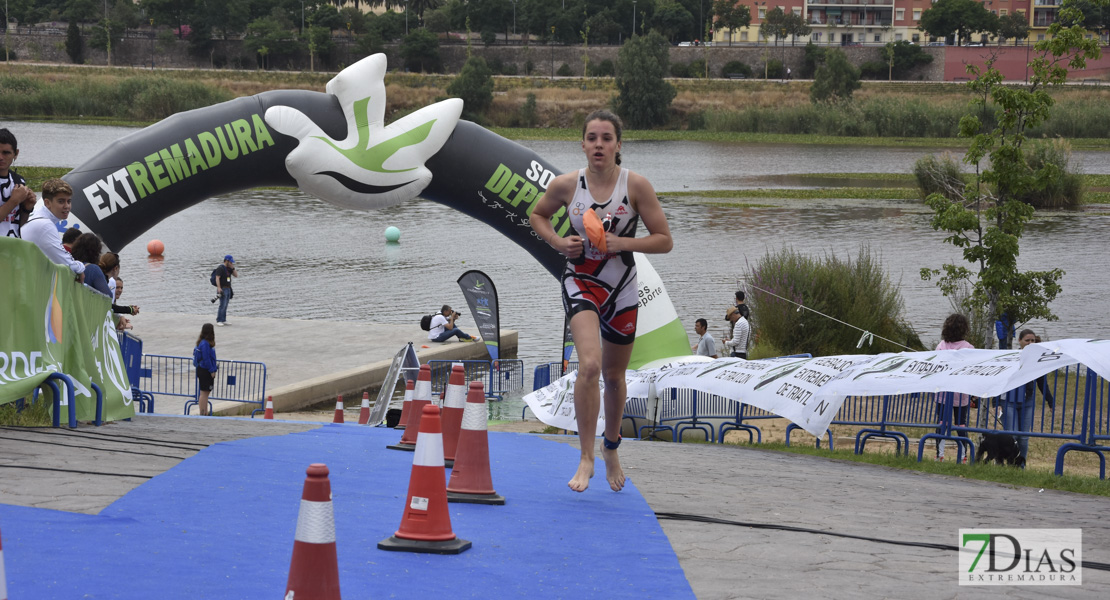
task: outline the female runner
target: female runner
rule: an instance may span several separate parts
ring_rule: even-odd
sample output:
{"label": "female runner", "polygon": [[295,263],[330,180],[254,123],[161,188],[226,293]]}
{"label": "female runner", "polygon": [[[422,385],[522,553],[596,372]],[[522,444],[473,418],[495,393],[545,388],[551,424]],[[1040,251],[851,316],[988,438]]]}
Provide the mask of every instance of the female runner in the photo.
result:
{"label": "female runner", "polygon": [[[591,112],[584,124],[582,146],[589,166],[555,177],[530,216],[530,224],[539,237],[569,259],[562,277],[562,297],[579,360],[574,398],[581,452],[579,468],[568,484],[573,491],[585,491],[593,474],[597,423],[600,407],[599,376],[604,378],[605,427],[602,453],[611,490],[620,491],[626,482],[617,454],[626,395],[625,377],[635,337],[638,302],[638,287],[633,253],[669,253],[673,244],[667,221],[652,185],[642,176],[620,167],[622,125],[619,118],[607,110]],[[571,235],[559,237],[550,218],[565,205],[570,216]],[[583,214],[591,210],[604,224],[603,235],[580,235],[592,227]],[[637,224],[641,219],[649,233],[646,237],[635,238]]]}

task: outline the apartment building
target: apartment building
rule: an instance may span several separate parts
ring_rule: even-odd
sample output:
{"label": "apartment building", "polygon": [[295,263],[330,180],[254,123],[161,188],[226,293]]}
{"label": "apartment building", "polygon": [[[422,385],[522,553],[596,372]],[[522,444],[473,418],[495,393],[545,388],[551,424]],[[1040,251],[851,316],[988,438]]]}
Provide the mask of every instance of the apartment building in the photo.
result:
{"label": "apartment building", "polygon": [[[752,18],[751,26],[735,32],[731,39],[735,42],[763,42],[759,37],[759,27],[768,12],[777,7],[804,17],[812,30],[809,36],[799,38],[796,42],[835,45],[878,44],[904,40],[920,44],[943,43],[918,29],[922,14],[932,6],[935,0],[774,0],[770,2],[755,0],[739,0],[750,7]],[[1062,0],[981,0],[987,9],[1000,17],[1015,13],[1028,16],[1031,28],[1030,40],[1043,39],[1047,27],[1055,21]],[[714,42],[728,42],[729,30],[715,30]],[[975,42],[986,41],[975,38]]]}

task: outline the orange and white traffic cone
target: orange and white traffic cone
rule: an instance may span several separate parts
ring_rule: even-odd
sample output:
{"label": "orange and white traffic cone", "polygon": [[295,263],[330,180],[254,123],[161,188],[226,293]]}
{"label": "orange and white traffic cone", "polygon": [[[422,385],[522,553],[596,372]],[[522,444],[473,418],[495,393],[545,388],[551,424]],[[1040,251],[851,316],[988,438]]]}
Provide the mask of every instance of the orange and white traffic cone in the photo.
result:
{"label": "orange and white traffic cone", "polygon": [[455,463],[447,489],[448,501],[451,502],[505,505],[505,498],[497,494],[493,488],[490,465],[487,426],[487,413],[483,383],[475,381],[470,383],[459,437]]}
{"label": "orange and white traffic cone", "polygon": [[274,413],[272,396],[268,396],[265,405],[264,419],[272,420],[274,417]]}
{"label": "orange and white traffic cone", "polygon": [[454,363],[452,369],[448,383],[445,389],[442,407],[442,418],[445,466],[453,468],[461,424],[466,403],[467,393],[465,367],[460,363]]}
{"label": "orange and white traffic cone", "polygon": [[368,392],[364,392],[362,400],[358,422],[358,424],[363,425],[367,424],[370,416],[369,397]]}
{"label": "orange and white traffic cone", "polygon": [[427,363],[420,367],[411,402],[408,425],[404,431],[401,441],[397,444],[386,446],[390,449],[409,451],[415,451],[419,426],[421,421],[422,409],[432,403],[431,376],[431,367]]}
{"label": "orange and white traffic cone", "polygon": [[402,411],[395,429],[404,430],[406,429],[410,412],[411,403],[413,396],[415,384],[414,380],[406,380],[406,388],[402,406]]}
{"label": "orange and white traffic cone", "polygon": [[393,536],[378,543],[378,548],[383,550],[441,554],[458,554],[470,548],[471,542],[457,537],[452,530],[448,508],[445,484],[445,468],[443,462],[443,440],[439,408],[433,405],[422,407],[418,438],[405,506],[400,527]]}
{"label": "orange and white traffic cone", "polygon": [[326,465],[317,463],[308,467],[302,495],[285,598],[320,600],[340,600],[340,590],[334,518],[331,496],[331,488]]}
{"label": "orange and white traffic cone", "polygon": [[3,557],[2,543],[2,539],[0,539],[0,600],[7,600],[8,596],[6,586],[6,576]]}
{"label": "orange and white traffic cone", "polygon": [[340,424],[344,424],[344,406],[343,402],[342,395],[338,395],[336,405],[333,423]]}

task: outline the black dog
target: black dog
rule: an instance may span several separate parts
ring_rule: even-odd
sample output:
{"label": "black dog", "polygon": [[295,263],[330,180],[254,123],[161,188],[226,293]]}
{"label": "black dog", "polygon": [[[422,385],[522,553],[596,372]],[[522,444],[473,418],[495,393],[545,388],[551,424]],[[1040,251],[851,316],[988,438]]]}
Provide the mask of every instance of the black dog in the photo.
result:
{"label": "black dog", "polygon": [[989,433],[984,435],[977,453],[976,462],[982,462],[985,454],[987,462],[993,461],[1000,465],[1007,464],[1023,467],[1025,462],[1024,458],[1020,456],[1020,450],[1017,438],[1009,434]]}

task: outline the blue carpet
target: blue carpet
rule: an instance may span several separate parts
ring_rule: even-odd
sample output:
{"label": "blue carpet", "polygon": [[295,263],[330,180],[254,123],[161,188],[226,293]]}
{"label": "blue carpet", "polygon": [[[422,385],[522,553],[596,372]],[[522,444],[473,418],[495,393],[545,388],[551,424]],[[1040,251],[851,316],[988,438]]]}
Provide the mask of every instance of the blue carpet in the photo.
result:
{"label": "blue carpet", "polygon": [[0,522],[10,598],[161,598],[279,598],[285,588],[305,471],[309,463],[322,462],[329,466],[336,525],[341,590],[346,598],[506,597],[593,598],[694,597],[669,543],[650,508],[631,482],[620,494],[609,491],[601,463],[590,489],[579,495],[565,488],[577,460],[577,448],[529,435],[490,432],[490,453],[494,487],[507,501],[505,506],[449,504],[455,535],[473,542],[473,548],[458,556],[444,556],[380,551],[375,545],[395,532],[400,524],[413,455],[384,448],[399,439],[399,432],[378,428],[330,425],[309,432],[218,443],[154,478],[93,516],[0,504]]}

